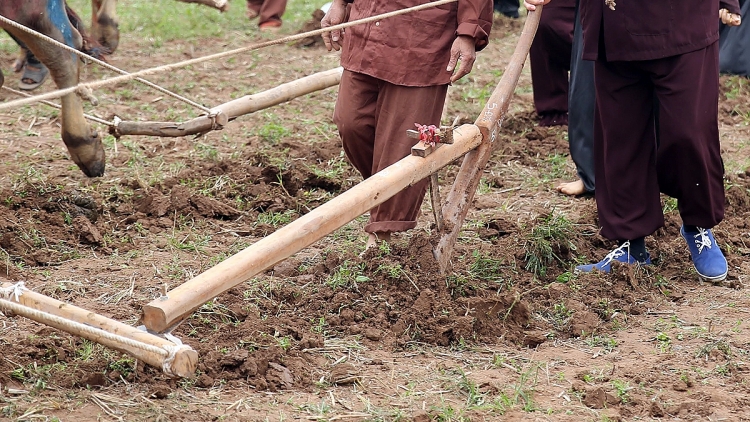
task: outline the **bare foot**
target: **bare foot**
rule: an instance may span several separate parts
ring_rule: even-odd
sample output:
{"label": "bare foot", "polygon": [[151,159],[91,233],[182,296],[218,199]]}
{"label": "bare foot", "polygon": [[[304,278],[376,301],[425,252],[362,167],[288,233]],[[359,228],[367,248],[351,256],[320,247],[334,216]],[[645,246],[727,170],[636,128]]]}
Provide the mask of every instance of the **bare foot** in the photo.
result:
{"label": "bare foot", "polygon": [[251,20],[259,16],[259,12],[255,10],[252,8],[251,7],[250,3],[247,4],[246,17],[250,20]]}
{"label": "bare foot", "polygon": [[379,241],[391,242],[391,232],[378,232],[376,233],[370,233],[367,241],[365,250],[367,250],[378,245]]}
{"label": "bare foot", "polygon": [[579,180],[572,182],[563,183],[557,186],[556,189],[557,191],[566,195],[573,196],[581,195],[587,192],[583,181],[579,179]]}

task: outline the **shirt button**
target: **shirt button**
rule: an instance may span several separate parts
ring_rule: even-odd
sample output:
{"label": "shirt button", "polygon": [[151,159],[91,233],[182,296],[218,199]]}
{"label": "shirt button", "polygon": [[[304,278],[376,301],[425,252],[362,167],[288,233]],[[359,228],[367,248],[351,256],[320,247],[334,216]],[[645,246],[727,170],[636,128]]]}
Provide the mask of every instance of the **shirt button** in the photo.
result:
{"label": "shirt button", "polygon": [[374,24],[377,26],[379,26],[380,25],[379,21]]}

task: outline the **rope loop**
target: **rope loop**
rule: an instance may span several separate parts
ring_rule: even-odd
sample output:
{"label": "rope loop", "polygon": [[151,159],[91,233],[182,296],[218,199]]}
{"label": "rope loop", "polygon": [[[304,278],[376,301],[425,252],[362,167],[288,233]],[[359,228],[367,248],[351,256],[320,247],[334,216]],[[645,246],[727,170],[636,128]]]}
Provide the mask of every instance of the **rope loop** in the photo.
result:
{"label": "rope loop", "polygon": [[25,286],[25,282],[21,281],[12,286],[5,288],[0,288],[0,294],[5,298],[10,300],[11,296],[16,302],[20,302],[20,296],[22,296],[24,290],[29,290]]}
{"label": "rope loop", "polygon": [[163,373],[171,377],[179,377],[172,371],[172,365],[176,357],[177,353],[182,351],[193,350],[190,346],[186,345],[180,339],[169,332],[161,333],[155,333],[147,329],[145,325],[141,325],[136,327],[139,330],[161,337],[173,343],[162,346],[163,350],[166,354],[163,362],[162,363],[162,369]]}
{"label": "rope loop", "polygon": [[163,373],[169,376],[174,377],[178,377],[172,370],[172,364],[174,361],[178,352],[183,351],[191,350],[193,349],[189,346],[181,344],[174,345],[168,345],[162,346],[167,353],[167,355],[162,364],[162,369]]}
{"label": "rope loop", "polygon": [[211,130],[217,130],[222,128],[224,127],[217,122],[217,116],[221,113],[220,109],[219,111],[215,111],[208,114],[207,117],[211,119]]}
{"label": "rope loop", "polygon": [[93,90],[86,85],[82,84],[77,86],[76,93],[80,98],[91,103],[93,106],[97,106],[99,103],[98,98],[93,94]]}
{"label": "rope loop", "polygon": [[116,115],[113,118],[113,119],[111,127],[110,132],[116,139],[120,139],[121,135],[119,128],[119,126],[122,121],[122,119]]}

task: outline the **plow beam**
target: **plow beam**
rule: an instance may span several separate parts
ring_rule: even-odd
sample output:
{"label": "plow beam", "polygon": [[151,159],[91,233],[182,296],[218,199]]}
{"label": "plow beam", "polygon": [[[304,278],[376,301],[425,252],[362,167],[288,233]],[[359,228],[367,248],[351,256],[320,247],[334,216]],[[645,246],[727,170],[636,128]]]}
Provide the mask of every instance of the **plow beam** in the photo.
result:
{"label": "plow beam", "polygon": [[177,325],[206,302],[308,246],[385,201],[408,186],[425,178],[478,146],[482,140],[481,132],[476,125],[464,125],[454,130],[454,144],[439,147],[426,157],[409,156],[386,168],[296,220],[167,293],[164,297],[152,301],[143,308],[142,322],[153,332],[164,332]]}
{"label": "plow beam", "polygon": [[496,87],[475,124],[482,131],[483,141],[480,146],[466,155],[451,190],[447,196],[442,212],[445,228],[433,250],[436,259],[442,273],[446,272],[458,236],[473,199],[482,175],[492,153],[497,146],[497,133],[506,114],[538,26],[543,6],[537,6],[537,10],[528,14],[520,39],[500,81]]}
{"label": "plow beam", "polygon": [[236,99],[213,108],[209,115],[198,117],[182,123],[168,122],[154,122],[120,121],[114,126],[110,128],[110,132],[117,137],[125,135],[141,135],[167,137],[178,137],[204,133],[213,130],[221,129],[229,120],[286,102],[298,97],[334,86],[339,84],[343,70],[343,68],[339,67],[330,70],[313,74],[278,86],[269,90]]}
{"label": "plow beam", "polygon": [[128,354],[150,365],[161,369],[168,375],[180,377],[190,377],[194,375],[198,360],[198,353],[188,346],[177,344],[161,337],[81,308],[57,300],[8,283],[4,283],[0,286],[5,292],[14,291],[9,298],[4,299],[0,295],[0,310],[13,313]]}

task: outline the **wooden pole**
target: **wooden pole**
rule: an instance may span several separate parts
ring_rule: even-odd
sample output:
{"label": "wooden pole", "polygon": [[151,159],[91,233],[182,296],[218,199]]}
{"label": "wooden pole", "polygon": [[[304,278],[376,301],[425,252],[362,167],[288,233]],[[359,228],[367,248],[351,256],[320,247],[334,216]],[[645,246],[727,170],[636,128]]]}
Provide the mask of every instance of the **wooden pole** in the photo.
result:
{"label": "wooden pole", "polygon": [[433,214],[436,222],[436,227],[439,233],[444,230],[444,223],[442,217],[442,207],[440,194],[439,187],[439,183],[438,172],[431,174],[430,177],[430,191],[431,205],[433,210]]}
{"label": "wooden pole", "polygon": [[479,147],[466,155],[451,190],[447,196],[443,210],[443,218],[445,222],[446,231],[442,233],[438,242],[434,249],[434,254],[439,264],[440,270],[444,273],[447,269],[455,244],[482,175],[492,153],[497,146],[497,133],[507,112],[512,97],[538,26],[543,6],[537,6],[537,10],[528,14],[520,39],[500,81],[489,99],[476,123],[483,135],[483,142]]}
{"label": "wooden pole", "polygon": [[163,332],[178,324],[200,306],[236,285],[248,279],[308,246],[393,196],[405,188],[427,177],[478,146],[482,139],[479,129],[476,125],[464,125],[454,130],[454,144],[438,147],[428,157],[409,156],[386,168],[312,211],[199,275],[170,291],[165,298],[156,299],[143,308],[142,322],[153,332]]}
{"label": "wooden pole", "polygon": [[[169,354],[167,347],[176,349],[169,367],[172,374],[182,378],[194,375],[198,360],[197,352],[188,346],[176,347],[174,343],[161,337],[83,309],[22,288],[17,302],[13,296],[7,299],[0,299],[0,309],[11,312],[128,354],[152,366],[162,369]],[[2,283],[2,289],[13,289],[14,285],[10,283]],[[125,338],[119,341],[106,333]],[[78,324],[68,324],[60,318]],[[136,343],[146,345],[140,347]]]}
{"label": "wooden pole", "polygon": [[220,105],[212,109],[210,115],[198,117],[182,123],[168,122],[153,122],[119,121],[116,126],[110,128],[110,132],[117,137],[125,135],[140,135],[170,137],[178,137],[202,133],[222,128],[229,120],[289,101],[300,96],[328,88],[339,84],[343,70],[343,68],[339,67],[327,71],[316,73],[256,94],[248,95]]}

